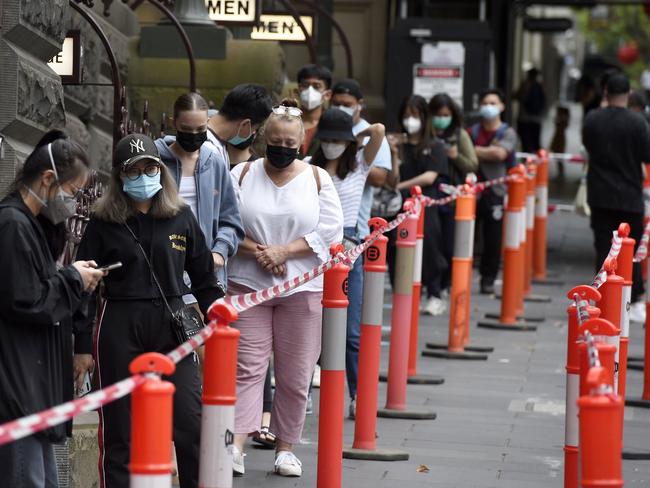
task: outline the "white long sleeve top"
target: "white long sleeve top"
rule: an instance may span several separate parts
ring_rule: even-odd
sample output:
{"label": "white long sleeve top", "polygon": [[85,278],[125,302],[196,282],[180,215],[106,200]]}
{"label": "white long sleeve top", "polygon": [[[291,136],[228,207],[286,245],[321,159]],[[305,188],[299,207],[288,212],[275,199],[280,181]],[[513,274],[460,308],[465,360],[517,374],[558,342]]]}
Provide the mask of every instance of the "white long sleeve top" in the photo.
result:
{"label": "white long sleeve top", "polygon": [[[251,163],[240,185],[240,178],[246,164],[238,164],[231,172],[233,186],[237,195],[244,228],[247,237],[263,245],[283,245],[304,237],[314,253],[309,255],[290,259],[286,262],[287,272],[286,277],[278,277],[261,268],[254,256],[237,255],[229,260],[228,275],[232,282],[257,290],[281,284],[288,279],[301,275],[316,267],[330,258],[329,246],[342,241],[343,231],[343,215],[338,195],[331,178],[325,170],[318,168],[321,188],[320,193],[312,170],[309,166],[282,187],[278,187],[267,175],[262,158]],[[286,294],[288,295],[302,291],[322,291],[323,281],[321,276]]]}

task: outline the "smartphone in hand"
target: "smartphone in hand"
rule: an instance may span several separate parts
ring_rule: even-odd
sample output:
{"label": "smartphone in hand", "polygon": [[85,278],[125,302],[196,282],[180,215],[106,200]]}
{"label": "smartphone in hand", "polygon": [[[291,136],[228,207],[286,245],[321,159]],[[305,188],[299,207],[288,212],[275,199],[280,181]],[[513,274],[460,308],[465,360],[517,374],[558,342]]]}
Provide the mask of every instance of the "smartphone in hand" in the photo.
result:
{"label": "smartphone in hand", "polygon": [[82,397],[89,393],[92,389],[92,377],[90,372],[86,370],[81,386],[77,388],[75,386],[75,396],[78,398]]}
{"label": "smartphone in hand", "polygon": [[99,268],[100,271],[107,272],[123,267],[121,262],[116,262]]}

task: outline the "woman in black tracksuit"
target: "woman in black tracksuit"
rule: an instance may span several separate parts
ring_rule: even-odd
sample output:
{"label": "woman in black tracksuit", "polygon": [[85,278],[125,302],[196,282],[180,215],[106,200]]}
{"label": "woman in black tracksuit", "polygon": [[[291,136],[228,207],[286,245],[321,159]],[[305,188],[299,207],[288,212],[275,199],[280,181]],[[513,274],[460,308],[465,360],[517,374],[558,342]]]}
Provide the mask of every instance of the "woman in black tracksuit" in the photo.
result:
{"label": "woman in black tracksuit", "polygon": [[[95,356],[100,385],[105,387],[129,376],[128,364],[140,354],[151,351],[166,353],[178,345],[171,318],[145,257],[145,253],[173,311],[183,307],[183,270],[187,271],[192,281],[192,292],[204,314],[213,301],[223,296],[223,291],[215,276],[213,259],[202,232],[190,209],[178,196],[175,183],[164,166],[152,139],[140,134],[132,134],[121,140],[116,147],[111,183],[106,195],[99,201],[80,245],[79,256],[93,256],[101,266],[120,261],[124,266],[113,271],[104,281],[103,304],[96,332]],[[174,398],[174,437],[181,487],[188,488],[198,486],[198,474],[200,423],[200,380],[197,361],[193,355],[180,362],[170,380],[176,387]],[[107,488],[127,487],[129,483],[130,400],[127,396],[100,409],[99,449],[100,486]]]}

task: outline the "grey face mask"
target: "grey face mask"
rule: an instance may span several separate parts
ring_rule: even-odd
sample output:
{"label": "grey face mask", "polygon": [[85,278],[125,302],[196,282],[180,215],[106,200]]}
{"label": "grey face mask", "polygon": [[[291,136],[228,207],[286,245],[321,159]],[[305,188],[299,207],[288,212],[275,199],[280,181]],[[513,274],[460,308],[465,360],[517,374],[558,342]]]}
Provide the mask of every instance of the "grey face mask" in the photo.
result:
{"label": "grey face mask", "polygon": [[[43,206],[41,214],[55,225],[59,224],[76,214],[77,202],[75,196],[63,191],[60,187],[54,199],[47,201],[28,188],[28,190]],[[50,143],[47,148],[51,164],[57,184],[59,183],[58,173],[55,164]]]}

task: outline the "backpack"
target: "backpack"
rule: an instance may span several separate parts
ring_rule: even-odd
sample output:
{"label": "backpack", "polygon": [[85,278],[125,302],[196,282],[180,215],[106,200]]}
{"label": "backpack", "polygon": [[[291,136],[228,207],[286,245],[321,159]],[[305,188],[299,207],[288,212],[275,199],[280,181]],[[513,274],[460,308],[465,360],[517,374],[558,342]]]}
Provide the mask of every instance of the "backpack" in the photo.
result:
{"label": "backpack", "polygon": [[[316,182],[317,188],[317,192],[320,196],[321,188],[321,182],[317,166],[311,165],[314,178]],[[247,161],[244,168],[241,173],[239,179],[239,185],[240,187],[245,176],[250,169],[251,164],[255,161]]]}
{"label": "backpack", "polygon": [[[498,141],[502,139],[506,131],[509,127],[508,123],[502,122],[498,129],[497,129],[493,138],[489,141],[488,145],[490,145],[493,140],[497,140]],[[510,153],[504,162],[506,163],[506,169],[510,169],[516,166],[516,155],[514,151]],[[470,134],[475,146],[478,139],[480,128],[480,123],[476,123],[471,128],[471,132]]]}

